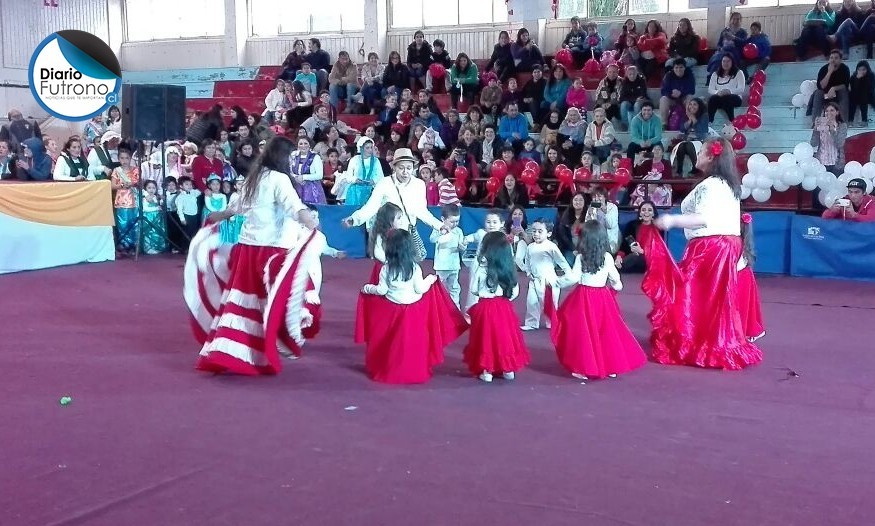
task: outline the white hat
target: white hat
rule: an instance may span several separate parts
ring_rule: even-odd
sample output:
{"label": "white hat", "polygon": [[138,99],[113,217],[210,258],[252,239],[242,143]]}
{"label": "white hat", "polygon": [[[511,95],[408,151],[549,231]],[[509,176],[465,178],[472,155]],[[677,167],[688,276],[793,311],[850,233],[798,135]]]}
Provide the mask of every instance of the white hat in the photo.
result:
{"label": "white hat", "polygon": [[109,142],[115,139],[121,140],[121,136],[116,132],[111,130],[104,133],[101,138],[101,144]]}

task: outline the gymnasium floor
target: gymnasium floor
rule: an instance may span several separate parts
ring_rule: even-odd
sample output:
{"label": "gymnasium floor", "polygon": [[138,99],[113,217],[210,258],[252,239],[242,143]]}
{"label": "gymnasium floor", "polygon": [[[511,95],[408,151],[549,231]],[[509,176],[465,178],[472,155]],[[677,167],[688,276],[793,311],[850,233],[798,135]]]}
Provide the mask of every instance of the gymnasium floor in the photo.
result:
{"label": "gymnasium floor", "polygon": [[[769,336],[762,340],[765,362],[741,373],[653,365],[616,379],[581,384],[560,370],[545,331],[527,334],[534,363],[514,381],[483,384],[463,374],[460,356],[465,337],[448,349],[446,361],[428,385],[409,387],[377,385],[364,377],[362,349],[351,343],[355,298],[370,269],[369,261],[325,261],[324,331],[297,362],[288,362],[280,376],[268,378],[214,377],[192,369],[198,349],[190,335],[181,293],[182,259],[159,257],[0,276],[0,453],[0,525],[220,526],[299,525],[621,525],[856,526],[871,523],[875,505],[870,493],[875,481],[875,284],[773,277],[759,278]],[[628,278],[620,299],[627,322],[642,342],[646,341],[648,302],[639,291],[639,278]],[[58,403],[65,394],[73,398],[69,406]]]}

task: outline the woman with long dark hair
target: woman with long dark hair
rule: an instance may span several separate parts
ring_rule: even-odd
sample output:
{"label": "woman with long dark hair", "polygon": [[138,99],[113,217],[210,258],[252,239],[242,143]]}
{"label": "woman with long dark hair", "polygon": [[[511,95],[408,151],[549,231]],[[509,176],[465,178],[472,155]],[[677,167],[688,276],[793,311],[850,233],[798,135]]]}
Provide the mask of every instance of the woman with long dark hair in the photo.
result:
{"label": "woman with long dark hair", "polygon": [[615,258],[615,265],[622,273],[643,273],[646,269],[646,260],[643,246],[648,244],[649,236],[654,235],[661,235],[654,222],[658,216],[658,210],[652,201],[641,202],[637,209],[638,215],[636,219],[629,222],[623,230],[620,248]]}
{"label": "woman with long dark hair", "polygon": [[815,118],[810,144],[817,149],[815,156],[830,172],[839,176],[843,171],[845,163],[844,145],[847,138],[848,127],[842,118],[840,109],[837,103],[829,101],[824,108],[823,115]]}
{"label": "woman with long dark hair", "polygon": [[574,263],[574,252],[579,243],[586,214],[587,209],[586,194],[582,192],[577,192],[572,197],[570,201],[571,205],[565,208],[564,212],[559,216],[553,232],[553,239],[557,246],[566,258],[570,265]]}
{"label": "woman with long dark hair", "polygon": [[464,98],[469,104],[473,104],[474,98],[479,90],[479,77],[477,67],[465,53],[459,53],[454,64],[450,69],[449,73],[451,86],[450,91],[452,107],[458,110],[458,106],[460,98]]}
{"label": "woman with long dark hair", "polygon": [[683,172],[685,159],[690,158],[692,168],[690,175],[696,174],[697,152],[697,146],[709,136],[709,122],[706,116],[707,108],[704,101],[700,98],[692,98],[686,104],[685,120],[681,125],[679,136],[681,140],[675,147],[672,153],[672,164],[678,177],[684,177]]}
{"label": "woman with long dark hair", "polygon": [[648,269],[641,287],[654,304],[649,316],[652,326],[651,340],[654,360],[661,363],[736,370],[762,361],[762,351],[746,339],[740,318],[738,302],[738,264],[744,247],[740,235],[741,215],[740,207],[741,185],[733,149],[726,139],[714,138],[706,141],[698,155],[697,166],[706,176],[681,203],[681,214],[663,214],[655,222],[660,229],[683,228],[689,242],[680,263],[676,266],[660,236],[651,236],[644,250],[648,257]]}
{"label": "woman with long dark hair", "polygon": [[531,40],[529,32],[526,28],[520,28],[518,32],[516,41],[510,46],[516,72],[525,73],[530,73],[535,66],[542,66],[544,63],[544,58],[537,45]]}
{"label": "woman with long dark hair", "polygon": [[[302,332],[312,321],[312,316],[304,306],[303,297],[309,281],[308,268],[321,254],[321,247],[311,242],[312,234],[303,239],[299,238],[302,225],[311,230],[316,227],[314,217],[298,196],[290,180],[289,158],[295,147],[289,139],[277,137],[268,141],[242,186],[237,206],[209,215],[208,220],[213,226],[202,229],[192,241],[185,269],[184,297],[191,313],[194,335],[202,347],[197,364],[197,369],[217,373],[225,372],[248,375],[275,374],[281,370],[280,355],[299,355],[304,339]],[[218,223],[237,214],[245,216],[237,244],[229,249],[215,249],[219,244]]]}
{"label": "woman with long dark hair", "polygon": [[494,46],[490,60],[485,69],[488,72],[494,72],[502,83],[506,82],[508,79],[514,75],[516,70],[511,49],[510,37],[507,31],[502,30],[499,34],[498,41]]}

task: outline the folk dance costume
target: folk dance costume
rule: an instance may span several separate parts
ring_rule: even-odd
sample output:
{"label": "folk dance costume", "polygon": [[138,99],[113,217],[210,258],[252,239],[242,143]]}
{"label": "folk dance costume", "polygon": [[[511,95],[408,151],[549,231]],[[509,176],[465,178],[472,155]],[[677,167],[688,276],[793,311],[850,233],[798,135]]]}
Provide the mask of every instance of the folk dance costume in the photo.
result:
{"label": "folk dance costume", "polygon": [[485,268],[479,267],[472,281],[473,290],[478,300],[469,310],[471,321],[469,340],[463,352],[463,359],[471,373],[476,376],[483,373],[507,375],[521,370],[529,364],[530,357],[512,301],[518,296],[519,286],[515,287],[510,298],[505,297],[503,289],[499,286],[490,286],[487,282],[487,272]]}
{"label": "folk dance costume", "polygon": [[467,324],[447,292],[434,276],[423,277],[420,267],[416,264],[411,279],[405,281],[399,278],[390,279],[387,267],[381,268],[378,285],[367,284],[362,290],[366,300],[358,307],[368,309],[366,339],[355,343],[366,343],[365,367],[368,374],[374,381],[396,384],[426,383],[431,377],[432,368],[443,361],[443,349],[467,330]]}
{"label": "folk dance costume", "polygon": [[304,203],[311,204],[326,204],[326,198],[322,184],[323,170],[323,163],[319,155],[312,151],[308,151],[306,155],[299,151],[296,151],[291,154],[290,161],[290,166],[292,174],[301,184],[301,198]]}
{"label": "folk dance costume", "polygon": [[555,270],[557,266],[561,268],[565,274],[570,274],[571,269],[567,261],[553,241],[545,240],[539,243],[534,242],[528,245],[521,269],[527,273],[529,280],[528,290],[526,298],[526,312],[523,330],[539,329],[542,315],[546,316],[548,329],[550,327],[552,315],[558,306],[559,294],[558,277]]}
{"label": "folk dance costume", "polygon": [[727,183],[720,178],[712,176],[699,183],[682,202],[681,211],[685,214],[699,214],[705,218],[706,226],[694,229],[685,229],[685,235],[689,241],[681,262],[675,265],[661,236],[650,236],[645,251],[648,267],[641,287],[653,304],[649,317],[652,327],[651,341],[653,358],[660,363],[737,370],[762,361],[762,351],[747,340],[739,312],[738,279],[737,266],[743,251],[740,233],[740,203]]}
{"label": "folk dance costume", "polygon": [[759,293],[755,275],[746,258],[742,256],[737,266],[738,272],[738,304],[743,330],[749,341],[753,342],[764,336],[766,332],[763,323]]}
{"label": "folk dance costume", "polygon": [[164,252],[168,249],[166,240],[167,232],[164,214],[159,202],[158,196],[154,194],[148,194],[143,197],[143,216],[144,220],[142,224],[143,231],[142,234],[143,252],[150,255]]}
{"label": "folk dance costume", "polygon": [[114,211],[118,236],[118,246],[125,250],[131,250],[136,246],[139,233],[138,223],[137,186],[139,182],[139,170],[135,168],[129,168],[115,167],[110,177],[113,187],[116,188],[114,200]]}
{"label": "folk dance costume", "polygon": [[[338,174],[335,179],[335,184],[331,191],[337,197],[338,201],[344,201],[346,205],[359,206],[368,202],[377,184],[385,178],[380,161],[375,153],[366,159],[363,154],[363,149],[368,142],[374,144],[372,140],[366,137],[360,137],[356,143],[357,155],[350,159],[346,169],[342,174]],[[425,198],[424,185],[423,187],[423,198]]]}
{"label": "folk dance costume", "polygon": [[462,244],[469,245],[476,243],[477,247],[473,255],[467,252],[463,258],[465,265],[469,267],[469,284],[464,308],[466,313],[478,302],[479,298],[475,293],[476,289],[474,284],[475,278],[480,268],[480,262],[478,256],[480,252],[480,245],[487,232],[483,229],[478,229],[475,233],[465,236]]}
{"label": "folk dance costume", "polygon": [[464,245],[464,235],[461,229],[457,227],[444,235],[438,230],[434,230],[430,237],[430,241],[435,244],[433,267],[438,278],[448,291],[455,305],[459,307],[461,288],[459,282],[459,274],[461,266],[460,247]]}
{"label": "folk dance costume", "polygon": [[[366,297],[360,293],[357,302],[356,317],[354,329],[354,340],[357,342],[363,342],[367,340],[366,330],[369,325],[368,318],[371,314],[365,307],[365,303]],[[374,263],[371,273],[369,277],[368,284],[375,285],[379,284],[379,279],[380,273],[386,262],[385,252],[383,246],[383,238],[378,235],[374,241],[373,254]]]}
{"label": "folk dance costume", "polygon": [[601,268],[595,273],[581,273],[581,256],[577,255],[571,275],[577,284],[558,309],[551,332],[551,337],[555,346],[559,362],[573,375],[598,378],[625,373],[640,367],[647,361],[646,355],[624,321],[614,291],[622,290],[622,284],[612,256],[606,252]]}
{"label": "folk dance costume", "polygon": [[314,249],[319,251],[320,257],[313,260],[308,269],[309,280],[304,297],[304,305],[312,317],[312,322],[309,327],[303,328],[302,333],[306,339],[313,339],[320,332],[322,312],[321,302],[322,270],[321,256],[338,257],[339,251],[328,244],[325,234],[319,230],[303,230],[302,243],[312,232]]}
{"label": "folk dance costume", "polygon": [[[238,242],[239,237],[245,217],[240,214],[235,214],[234,216],[226,220],[227,225],[222,238],[223,243],[230,244],[234,244]],[[239,192],[235,192],[229,197],[228,204],[228,208],[235,210],[239,208],[239,202],[240,196]]]}
{"label": "folk dance costume", "polygon": [[222,245],[217,224],[200,230],[192,242],[186,264],[184,296],[192,317],[192,326],[196,339],[202,346],[197,364],[198,369],[211,372],[226,372],[249,375],[277,374],[281,369],[280,353],[299,356],[305,337],[302,331],[312,323],[312,316],[304,306],[305,292],[310,279],[309,270],[322,249],[313,242],[315,232],[300,240],[300,225],[293,217],[306,208],[298,196],[288,176],[282,172],[268,171],[262,177],[251,203],[239,202],[238,212],[245,217],[238,245]]}

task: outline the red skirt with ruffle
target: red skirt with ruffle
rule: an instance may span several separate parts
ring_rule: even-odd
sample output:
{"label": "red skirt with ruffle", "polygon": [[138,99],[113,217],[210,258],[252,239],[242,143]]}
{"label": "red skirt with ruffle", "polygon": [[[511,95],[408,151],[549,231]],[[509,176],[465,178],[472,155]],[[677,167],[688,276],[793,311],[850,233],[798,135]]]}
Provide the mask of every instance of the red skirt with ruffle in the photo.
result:
{"label": "red skirt with ruffle", "polygon": [[560,364],[570,372],[597,378],[629,372],[644,365],[647,360],[645,353],[624,321],[614,291],[606,287],[592,287],[577,285],[557,309],[556,322],[550,330]]}
{"label": "red skirt with ruffle", "polygon": [[[368,311],[364,307],[364,301],[367,296],[360,292],[359,297],[357,301],[356,316],[354,328],[354,341],[357,343],[365,343],[367,338],[366,332]],[[379,276],[384,264],[375,259],[372,269],[368,284],[377,285],[379,282]]]}
{"label": "red skirt with ruffle", "polygon": [[754,273],[751,268],[748,266],[738,272],[738,303],[742,326],[745,334],[749,338],[757,338],[762,336],[765,332],[762,316],[758,287]]}
{"label": "red skirt with ruffle", "polygon": [[497,298],[481,298],[468,312],[471,318],[469,341],[463,352],[463,359],[472,375],[478,375],[485,371],[495,374],[517,372],[529,364],[530,356],[512,303],[508,298],[501,297]]}

